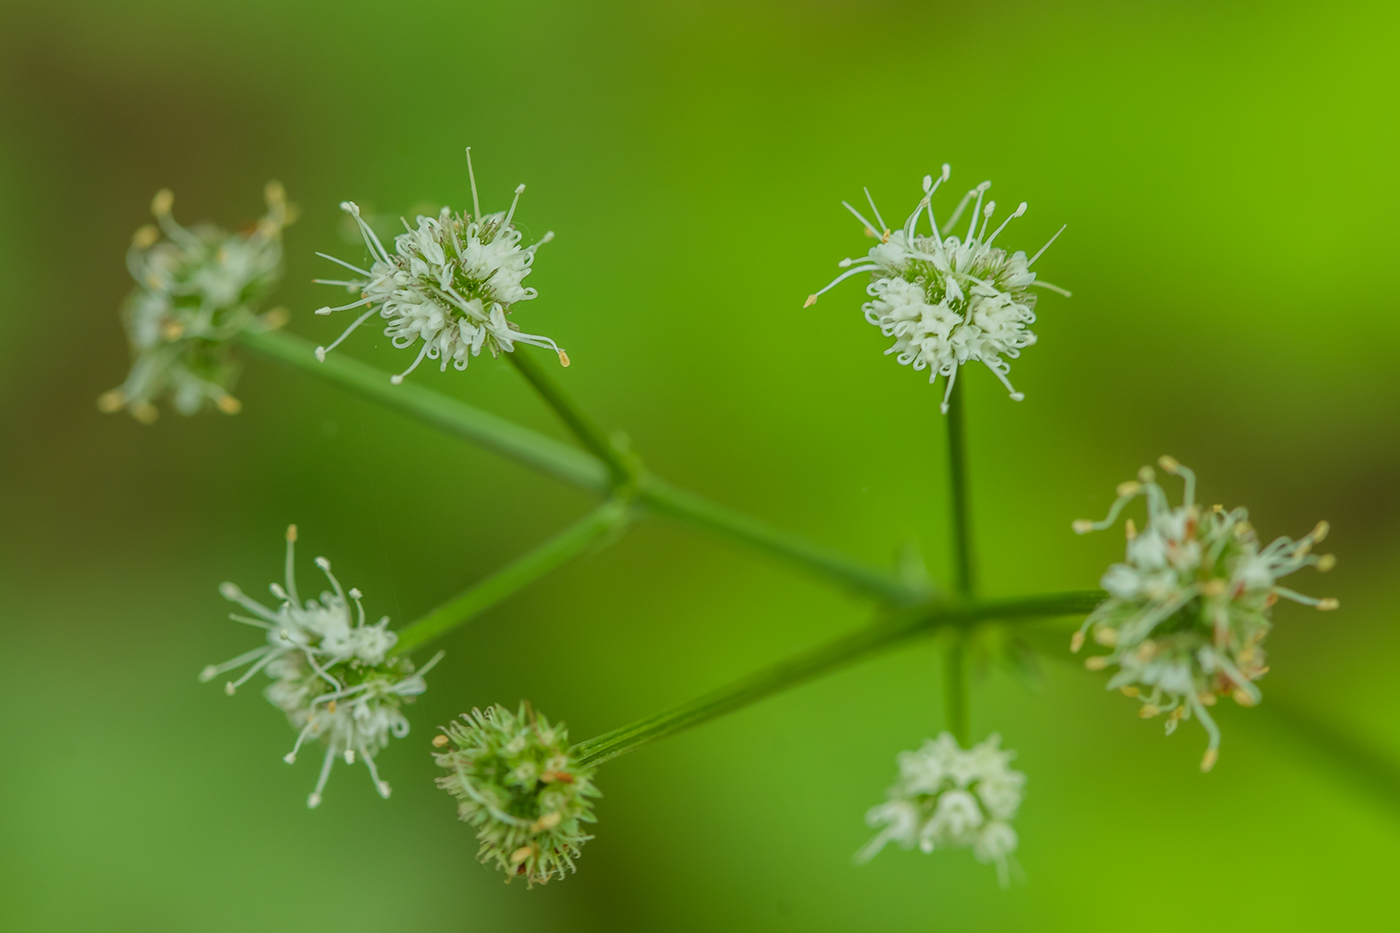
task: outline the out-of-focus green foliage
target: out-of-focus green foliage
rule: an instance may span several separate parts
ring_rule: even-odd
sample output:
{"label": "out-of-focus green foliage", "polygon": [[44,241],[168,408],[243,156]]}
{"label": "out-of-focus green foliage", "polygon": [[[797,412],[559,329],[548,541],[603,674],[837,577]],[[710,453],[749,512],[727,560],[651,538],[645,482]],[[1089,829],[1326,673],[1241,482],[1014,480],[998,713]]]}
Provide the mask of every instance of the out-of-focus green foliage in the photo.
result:
{"label": "out-of-focus green foliage", "polygon": [[[1286,706],[1399,760],[1394,681],[1400,316],[1391,275],[1397,249],[1397,13],[1392,4],[946,4],[152,3],[10,3],[0,41],[0,694],[6,714],[0,788],[0,900],[15,930],[708,930],[1314,928],[1390,922],[1399,810],[1277,722]],[[1205,501],[1247,505],[1265,539],[1331,519],[1338,570],[1308,590],[1341,597],[1332,615],[1280,606],[1261,707],[1221,713],[1227,740],[1213,774],[1199,774],[1197,735],[1171,737],[1069,660],[1045,660],[1038,694],[995,669],[972,687],[973,737],[998,729],[1030,780],[1017,826],[1027,882],[1006,892],[967,853],[887,853],[857,869],[848,860],[870,835],[861,818],[894,776],[894,756],[940,729],[937,643],[916,644],[602,767],[597,832],[572,879],[528,892],[473,863],[476,842],[433,782],[432,727],[475,705],[531,699],[583,739],[863,623],[868,607],[787,569],[661,521],[640,526],[615,548],[566,568],[451,637],[408,737],[380,757],[394,797],[340,775],[316,812],[303,805],[313,763],[281,763],[292,737],[272,706],[196,683],[200,668],[251,646],[215,589],[225,578],[250,587],[279,573],[281,528],[297,521],[307,553],[329,556],[397,624],[421,614],[585,512],[587,498],[301,376],[250,360],[238,385],[241,416],[164,417],[152,429],[97,413],[93,399],[123,378],[127,360],[117,309],[129,285],[121,256],[158,187],[179,191],[183,216],[235,226],[258,217],[263,182],[280,178],[303,215],[284,235],[289,271],[277,295],[298,334],[326,343],[344,324],[310,315],[333,295],[308,281],[334,270],[313,252],[356,255],[336,204],[349,197],[379,216],[470,202],[462,147],[471,144],[486,204],[530,184],[516,220],[529,238],[558,233],[535,267],[529,329],[556,337],[574,360],[562,377],[578,399],[668,478],[856,556],[889,563],[911,537],[946,579],[945,477],[936,390],[886,356],[853,282],[804,311],[803,299],[867,242],[839,204],[869,186],[882,205],[914,205],[921,176],[949,160],[957,185],[991,178],[1002,203],[1031,202],[1007,243],[1036,249],[1063,221],[1070,227],[1038,266],[1075,295],[1041,300],[1036,344],[1014,366],[1019,405],[985,372],[966,372],[976,539],[989,596],[1092,586],[1120,544],[1071,536],[1069,520],[1102,512],[1113,484],[1165,452],[1197,468]],[[487,361],[463,374],[425,368],[411,377],[538,429],[560,431],[509,365]],[[341,349],[396,371],[408,362],[368,327]]]}

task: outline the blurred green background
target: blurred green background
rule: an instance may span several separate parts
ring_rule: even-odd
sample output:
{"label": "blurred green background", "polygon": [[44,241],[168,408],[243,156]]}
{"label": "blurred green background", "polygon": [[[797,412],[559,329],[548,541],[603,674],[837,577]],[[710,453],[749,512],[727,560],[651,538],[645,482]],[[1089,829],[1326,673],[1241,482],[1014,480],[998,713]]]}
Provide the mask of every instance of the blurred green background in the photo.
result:
{"label": "blurred green background", "polygon": [[[1315,928],[1393,923],[1400,820],[1396,786],[1364,781],[1286,724],[1291,709],[1400,769],[1395,697],[1400,309],[1395,296],[1400,9],[1391,3],[706,4],[9,2],[0,41],[0,600],[4,768],[0,768],[0,897],[11,930],[726,930]],[[174,188],[176,217],[238,226],[258,215],[263,181],[280,178],[304,213],[286,237],[291,330],[324,343],[346,322],[311,317],[333,294],[308,280],[331,271],[316,249],[356,258],[335,205],[346,197],[391,216],[426,203],[470,203],[462,147],[471,144],[488,208],[528,182],[517,220],[530,238],[555,229],[530,281],[541,294],[516,314],[524,329],[557,337],[575,363],[561,378],[601,422],[627,431],[650,465],[672,480],[866,560],[885,563],[912,536],[942,574],[947,521],[937,389],[880,353],[889,342],[861,320],[855,283],[804,312],[801,301],[866,242],[839,204],[869,185],[887,214],[904,216],[924,173],[949,160],[957,187],[990,177],[1002,203],[1031,202],[1008,243],[1033,249],[1067,222],[1041,273],[1076,294],[1041,300],[1038,344],[1013,365],[1019,405],[983,370],[968,373],[977,542],[988,594],[1091,586],[1121,546],[1117,535],[1075,539],[1069,520],[1102,512],[1114,484],[1166,451],[1199,470],[1206,500],[1248,505],[1266,537],[1333,521],[1337,571],[1296,585],[1343,602],[1330,616],[1281,605],[1262,708],[1225,712],[1222,761],[1208,777],[1196,771],[1205,736],[1193,723],[1170,739],[1068,658],[1047,660],[1038,694],[997,673],[974,682],[973,732],[1001,731],[1030,780],[1018,827],[1026,880],[1006,891],[966,853],[887,853],[857,869],[848,858],[870,835],[861,818],[894,776],[894,755],[940,729],[938,643],[904,648],[604,766],[599,828],[574,878],[530,892],[481,867],[425,752],[435,725],[472,706],[528,698],[584,739],[865,622],[870,608],[801,573],[659,520],[543,581],[451,637],[406,738],[379,758],[396,794],[380,801],[361,768],[337,768],[319,811],[303,805],[317,768],[280,762],[293,734],[252,690],[230,699],[195,674],[257,641],[226,618],[220,580],[258,592],[280,573],[282,527],[299,522],[305,580],[318,553],[398,624],[413,618],[584,513],[587,497],[298,374],[248,360],[239,417],[166,415],[152,428],[96,412],[95,396],[122,381],[128,360],[116,310],[129,286],[122,255],[156,188]],[[561,437],[558,426],[505,363],[483,360],[462,374],[420,369],[416,381]],[[368,327],[344,351],[388,368],[407,362]]]}

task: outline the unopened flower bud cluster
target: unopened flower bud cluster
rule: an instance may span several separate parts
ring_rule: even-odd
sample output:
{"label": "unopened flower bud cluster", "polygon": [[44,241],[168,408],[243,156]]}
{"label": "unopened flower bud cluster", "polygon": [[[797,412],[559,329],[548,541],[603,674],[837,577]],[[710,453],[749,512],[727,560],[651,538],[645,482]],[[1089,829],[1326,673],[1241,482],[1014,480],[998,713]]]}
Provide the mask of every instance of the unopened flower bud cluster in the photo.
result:
{"label": "unopened flower bud cluster", "polygon": [[[1036,286],[1068,293],[1038,280],[1030,268],[1050,244],[1028,259],[1024,251],[1009,252],[993,245],[1011,220],[1024,215],[1027,205],[1023,202],[989,234],[997,204],[983,201],[991,182],[984,182],[967,192],[940,230],[932,205],[933,194],[951,175],[946,163],[939,178],[924,177],[924,195],[900,229],[889,230],[867,189],[873,223],[847,202],[845,206],[877,242],[862,260],[845,259],[839,264],[847,270],[807,300],[806,307],[815,303],[820,295],[848,277],[869,272],[868,294],[872,300],[862,305],[866,320],[896,342],[885,352],[916,371],[929,370],[930,383],[945,376],[944,412],[961,364],[979,360],[996,375],[1016,401],[1024,397],[1008,381],[1009,362],[1037,340],[1027,326],[1035,322]],[[971,220],[963,237],[949,235],[975,197]],[[928,233],[920,234],[917,226],[926,214]]]}
{"label": "unopened flower bud cluster", "polygon": [[591,838],[581,824],[594,822],[591,798],[600,795],[592,781],[593,769],[579,764],[570,754],[567,730],[522,704],[516,713],[498,705],[486,711],[474,710],[446,727],[432,743],[442,750],[433,757],[449,774],[436,780],[439,786],[458,799],[458,817],[475,828],[480,846],[477,859],[505,871],[507,878],[524,877],[529,884],[544,883],[573,871],[582,845]]}
{"label": "unopened flower bud cluster", "polygon": [[869,810],[865,819],[871,827],[883,827],[875,838],[856,855],[857,861],[868,861],[891,842],[907,850],[916,846],[926,854],[943,848],[970,847],[979,862],[995,864],[1003,887],[1008,882],[1009,862],[1019,839],[1010,823],[1022,802],[1025,775],[1008,767],[1016,753],[1000,748],[1000,737],[996,734],[966,750],[946,731],[917,750],[901,752],[898,757],[899,777],[887,792],[888,801]]}
{"label": "unopened flower bud cluster", "polygon": [[278,310],[259,316],[257,305],[279,278],[282,270],[281,230],[290,219],[283,186],[270,181],[265,190],[267,213],[248,233],[230,233],[212,225],[180,226],[172,216],[173,195],[167,189],[156,194],[151,208],[159,226],[148,225],[137,230],[127,256],[127,265],[138,286],[124,305],[123,318],[134,363],[125,383],[99,397],[99,408],[110,413],[124,409],[146,424],[157,418],[156,402],[166,396],[177,411],[189,416],[210,403],[229,415],[238,412],[240,404],[230,393],[237,370],[226,343],[249,327],[273,328],[285,322],[286,312]]}
{"label": "unopened flower bud cluster", "polygon": [[427,689],[423,676],[442,658],[440,653],[418,671],[406,657],[392,657],[397,635],[388,629],[388,617],[368,625],[358,589],[343,590],[324,557],[316,560],[333,588],[316,599],[301,600],[294,575],[295,525],[287,533],[285,588],[274,583],[270,590],[279,603],[273,610],[250,598],[231,582],[221,585],[221,594],[246,609],[251,616],[231,615],[232,619],[266,630],[266,644],[224,663],[205,668],[199,678],[206,682],[224,672],[251,665],[238,679],[225,683],[229,696],[263,670],[271,680],[263,695],[285,713],[297,736],[293,748],[283,759],[292,764],[307,741],[325,744],[319,777],[307,804],[318,807],[333,764],[339,758],[352,765],[357,758],[366,766],[376,790],[387,799],[391,786],[379,776],[374,759],[392,737],[403,738],[410,729],[401,707]]}
{"label": "unopened flower bud cluster", "polygon": [[1110,597],[1093,612],[1073,638],[1072,649],[1078,652],[1088,635],[1111,651],[1086,659],[1089,669],[1118,668],[1106,686],[1140,699],[1143,718],[1166,715],[1166,733],[1171,734],[1181,720],[1197,717],[1210,737],[1201,770],[1210,770],[1217,758],[1220,732],[1207,710],[1222,695],[1250,707],[1262,698],[1255,682],[1268,671],[1262,644],[1271,627],[1270,610],[1280,596],[1322,610],[1337,608],[1337,600],[1308,597],[1278,584],[1277,580],[1306,566],[1331,569],[1333,557],[1311,553],[1329,530],[1325,521],[1299,540],[1281,537],[1262,548],[1245,509],[1199,508],[1195,503],[1195,474],[1168,456],[1158,462],[1165,471],[1183,477],[1185,488],[1182,505],[1173,508],[1150,468],[1144,467],[1137,480],[1119,485],[1117,498],[1104,522],[1076,521],[1076,533],[1105,529],[1113,524],[1126,504],[1141,495],[1147,500],[1147,523],[1141,531],[1128,519],[1125,559],[1109,567],[1101,582]]}
{"label": "unopened flower bud cluster", "polygon": [[384,332],[395,348],[406,349],[422,341],[415,360],[405,371],[391,378],[397,384],[426,358],[439,361],[444,372],[450,362],[459,372],[485,347],[493,356],[512,351],[517,342],[554,349],[563,365],[568,366],[568,356],[548,337],[524,333],[508,316],[516,303],[536,298],[536,289],[524,286],[538,247],[552,240],[552,232],[522,250],[523,235],[512,223],[523,185],[518,186],[508,211],[482,215],[472,174],[473,214],[455,213],[445,206],[436,217],[418,216],[416,229],[404,221],[406,232],[395,237],[393,251],[388,251],[353,201],[340,206],[355,219],[371,257],[368,270],[325,256],[358,276],[353,279],[321,279],[319,283],[343,286],[360,298],[339,307],[322,307],[317,314],[367,308],[333,343],[316,351],[320,359],[375,313],[389,323]]}

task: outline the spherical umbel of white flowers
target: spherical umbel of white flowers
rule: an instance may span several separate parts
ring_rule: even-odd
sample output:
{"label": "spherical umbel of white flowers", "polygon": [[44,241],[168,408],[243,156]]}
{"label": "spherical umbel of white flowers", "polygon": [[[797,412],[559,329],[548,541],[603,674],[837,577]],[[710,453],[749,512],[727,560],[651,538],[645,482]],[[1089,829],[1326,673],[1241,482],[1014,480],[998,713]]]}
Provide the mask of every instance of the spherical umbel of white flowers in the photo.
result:
{"label": "spherical umbel of white flowers", "polygon": [[[1003,383],[1014,401],[1024,398],[1008,381],[1009,363],[1037,338],[1026,326],[1036,321],[1034,288],[1045,288],[1069,296],[1069,291],[1038,280],[1030,268],[1064,229],[1063,227],[1029,260],[1023,251],[1009,252],[993,245],[1010,221],[1024,214],[1028,205],[1024,201],[988,235],[997,203],[983,203],[989,180],[968,191],[940,227],[931,204],[935,192],[950,176],[950,165],[944,164],[939,178],[924,176],[924,195],[901,229],[890,231],[866,188],[874,223],[847,202],[841,202],[864,227],[866,235],[879,240],[862,260],[846,258],[837,265],[846,270],[805,301],[804,308],[813,305],[821,295],[849,277],[869,272],[868,301],[862,306],[866,320],[896,342],[884,352],[917,371],[929,370],[931,384],[941,375],[947,378],[941,409],[945,414],[960,365],[974,360],[984,363]],[[972,217],[964,237],[949,235],[975,197]],[[919,221],[927,214],[928,234],[918,233]]]}
{"label": "spherical umbel of white flowers", "polygon": [[281,229],[293,219],[281,184],[270,181],[264,190],[268,213],[247,233],[231,233],[209,224],[185,228],[172,217],[173,194],[165,188],[153,198],[152,211],[158,223],[137,229],[127,256],[127,266],[138,286],[123,305],[123,319],[134,362],[125,383],[99,397],[98,407],[108,413],[126,408],[139,422],[150,423],[159,416],[155,402],[166,394],[177,411],[190,416],[209,403],[228,414],[238,413],[242,405],[229,393],[238,371],[226,344],[243,329],[271,329],[283,325],[288,315],[280,308],[259,316],[257,305],[279,278],[282,270]]}
{"label": "spherical umbel of white flowers", "polygon": [[1091,671],[1118,666],[1107,686],[1139,699],[1143,719],[1166,714],[1166,733],[1172,734],[1181,720],[1196,717],[1208,733],[1209,743],[1200,767],[1208,772],[1217,760],[1220,732],[1207,710],[1221,696],[1231,696],[1241,705],[1254,706],[1262,696],[1255,682],[1268,671],[1262,643],[1271,627],[1270,610],[1280,596],[1323,611],[1338,608],[1337,599],[1308,597],[1277,584],[1278,579],[1308,565],[1327,572],[1336,562],[1332,555],[1314,555],[1311,549],[1327,535],[1328,523],[1322,522],[1300,540],[1280,537],[1262,549],[1243,507],[1228,511],[1218,504],[1202,511],[1194,502],[1196,481],[1194,473],[1169,456],[1158,460],[1162,470],[1184,478],[1183,505],[1171,508],[1150,467],[1143,467],[1136,480],[1119,485],[1117,499],[1103,522],[1075,521],[1072,529],[1079,534],[1111,527],[1126,504],[1141,494],[1147,501],[1147,525],[1140,531],[1127,519],[1125,561],[1111,565],[1100,581],[1110,597],[1092,612],[1072,639],[1071,650],[1079,652],[1088,634],[1111,653],[1087,657],[1085,664]]}
{"label": "spherical umbel of white flowers", "polygon": [[[224,597],[246,608],[252,616],[229,615],[234,620],[266,630],[266,644],[219,665],[208,666],[199,674],[202,682],[245,665],[252,665],[237,679],[224,685],[229,696],[261,670],[273,680],[264,691],[265,698],[284,712],[298,734],[292,749],[283,759],[291,764],[306,741],[321,741],[326,745],[321,770],[307,806],[317,808],[336,758],[352,765],[357,757],[366,765],[377,792],[387,799],[391,786],[380,778],[373,758],[387,745],[390,737],[403,738],[410,727],[400,708],[426,690],[424,676],[442,657],[441,651],[418,671],[407,657],[391,655],[398,636],[387,628],[388,616],[368,625],[358,589],[343,590],[324,557],[315,558],[334,590],[303,602],[295,585],[294,562],[295,524],[287,530],[285,588],[273,582],[270,589],[280,606],[272,610],[249,598],[234,584],[225,582],[219,589]],[[356,618],[352,618],[350,602],[354,602]]]}
{"label": "spherical umbel of white flowers", "polygon": [[590,839],[581,824],[595,822],[591,798],[600,796],[592,781],[595,769],[580,765],[570,753],[565,724],[552,725],[523,702],[515,714],[499,704],[484,712],[476,709],[447,726],[433,741],[435,762],[450,773],[437,779],[437,784],[457,799],[459,818],[475,827],[479,844],[478,861],[502,869],[508,880],[522,875],[530,886],[572,873],[582,845]]}
{"label": "spherical umbel of white flowers", "polygon": [[444,372],[449,362],[460,372],[485,347],[493,356],[512,351],[516,342],[545,347],[557,352],[561,365],[569,366],[569,356],[548,337],[523,333],[508,316],[516,303],[537,297],[536,289],[521,284],[530,272],[537,248],[553,238],[552,231],[530,246],[521,249],[522,234],[511,224],[524,184],[515,188],[515,197],[507,211],[482,215],[468,148],[467,155],[473,202],[473,214],[454,213],[445,206],[436,217],[418,216],[416,228],[403,221],[406,232],[394,238],[395,251],[387,251],[354,202],[346,201],[340,206],[355,219],[371,257],[368,271],[323,253],[318,254],[358,275],[356,279],[317,279],[318,283],[342,286],[360,298],[345,305],[317,309],[317,315],[367,308],[333,343],[315,350],[320,360],[377,312],[388,324],[384,333],[399,350],[422,342],[413,364],[390,380],[397,385],[426,358],[439,361]]}
{"label": "spherical umbel of white flowers", "polygon": [[1008,767],[1016,753],[1000,748],[1000,736],[996,734],[965,751],[951,734],[943,731],[936,740],[927,740],[920,749],[898,754],[899,777],[887,792],[888,801],[869,810],[865,820],[871,827],[883,827],[875,838],[855,855],[858,862],[868,862],[892,841],[907,850],[917,846],[926,854],[942,848],[970,847],[979,861],[996,865],[1000,883],[1005,887],[1010,879],[1008,866],[1019,840],[1010,823],[1022,802],[1025,775]]}

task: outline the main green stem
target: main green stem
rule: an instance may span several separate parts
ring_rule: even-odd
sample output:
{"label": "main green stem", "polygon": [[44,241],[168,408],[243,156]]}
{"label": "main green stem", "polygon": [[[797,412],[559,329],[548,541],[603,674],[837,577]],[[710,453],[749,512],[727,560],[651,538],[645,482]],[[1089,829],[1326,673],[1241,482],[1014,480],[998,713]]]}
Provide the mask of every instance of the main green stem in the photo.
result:
{"label": "main green stem", "polygon": [[[972,545],[963,394],[963,382],[955,382],[949,395],[946,415],[953,542],[955,592],[964,599],[972,599],[975,593],[975,577]],[[945,653],[944,702],[947,728],[965,749],[971,745],[964,634],[960,631],[954,633]]]}
{"label": "main green stem", "polygon": [[458,628],[466,622],[578,555],[603,537],[624,527],[630,518],[626,502],[610,500],[562,532],[424,616],[398,630],[398,640],[390,655],[403,655],[418,649]]}
{"label": "main green stem", "polygon": [[675,708],[579,743],[573,750],[583,764],[598,764],[633,750],[650,741],[679,732],[737,710],[902,641],[949,627],[961,632],[982,621],[993,619],[1022,622],[1040,618],[1088,613],[1106,596],[1102,591],[1083,591],[1018,599],[960,603],[898,610],[864,629],[836,639]]}
{"label": "main green stem", "polygon": [[[267,358],[322,379],[422,421],[439,430],[491,450],[570,485],[598,495],[608,495],[613,487],[611,468],[590,454],[411,382],[393,386],[384,372],[343,354],[329,354],[324,363],[316,361],[312,343],[283,331],[245,332],[235,338],[239,344]],[[906,583],[893,573],[857,561],[678,488],[645,471],[636,478],[636,502],[786,561],[862,594],[901,606],[927,600],[927,590]]]}

